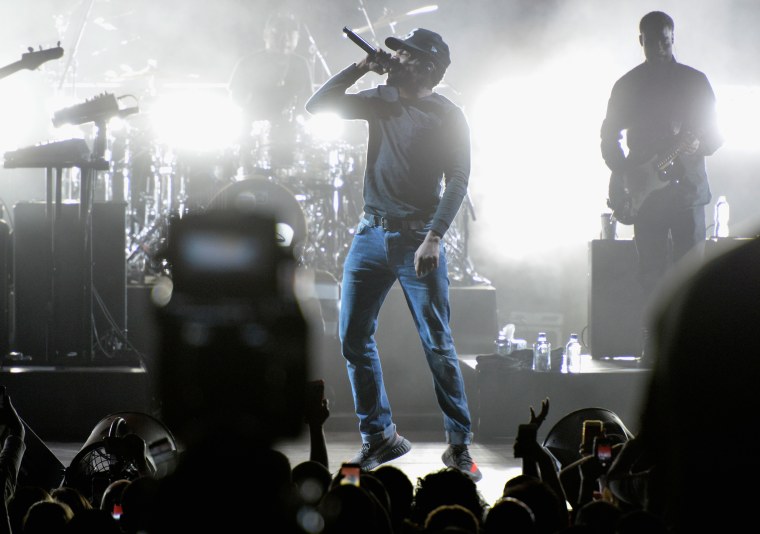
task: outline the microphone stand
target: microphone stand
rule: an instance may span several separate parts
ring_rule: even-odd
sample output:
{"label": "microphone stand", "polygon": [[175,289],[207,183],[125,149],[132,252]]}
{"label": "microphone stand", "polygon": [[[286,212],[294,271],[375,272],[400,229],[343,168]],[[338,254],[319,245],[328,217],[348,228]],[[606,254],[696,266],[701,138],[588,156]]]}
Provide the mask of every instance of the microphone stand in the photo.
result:
{"label": "microphone stand", "polygon": [[312,76],[314,79],[314,64],[316,59],[319,59],[321,66],[329,79],[332,75],[331,71],[324,57],[320,51],[314,38],[307,25],[302,23],[302,25],[308,37],[310,44],[310,52],[312,52],[314,56],[312,60]]}
{"label": "microphone stand", "polygon": [[[77,54],[78,47],[83,35],[87,23],[94,4],[94,0],[90,0],[87,6],[73,46],[69,47],[70,51],[57,89],[60,91],[64,84],[66,76]],[[75,82],[73,85],[75,88]]]}
{"label": "microphone stand", "polygon": [[367,22],[367,26],[371,33],[374,41],[377,42],[377,36],[372,22],[365,7],[363,0],[358,0],[359,5],[359,9],[363,14]]}
{"label": "microphone stand", "polygon": [[[463,253],[465,260],[467,274],[469,275],[471,283],[479,282],[481,283],[490,284],[489,280],[479,275],[475,269],[469,255],[469,218],[464,216],[463,229],[463,239],[464,243],[463,248]],[[470,196],[469,192],[466,192],[464,199],[464,205],[473,222],[477,220],[473,203]]]}

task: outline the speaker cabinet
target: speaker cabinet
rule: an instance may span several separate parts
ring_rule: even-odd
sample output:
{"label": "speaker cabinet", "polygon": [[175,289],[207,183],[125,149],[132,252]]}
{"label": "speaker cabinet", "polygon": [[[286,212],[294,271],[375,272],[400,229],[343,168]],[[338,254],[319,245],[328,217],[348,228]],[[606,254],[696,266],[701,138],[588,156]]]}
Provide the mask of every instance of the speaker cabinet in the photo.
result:
{"label": "speaker cabinet", "polygon": [[593,240],[590,244],[589,344],[592,356],[596,358],[623,356],[639,356],[641,351],[641,333],[643,322],[643,299],[637,277],[637,254],[633,240]]}
{"label": "speaker cabinet", "polygon": [[50,363],[80,363],[91,354],[91,333],[98,335],[96,346],[109,347],[109,334],[126,329],[126,260],[125,203],[97,203],[93,204],[91,229],[92,253],[91,317],[86,317],[85,303],[88,267],[85,255],[84,230],[79,218],[79,203],[66,203],[60,206],[60,213],[52,222],[46,216],[46,202],[21,202],[14,206],[15,225],[13,242],[15,305],[15,350],[38,360]]}

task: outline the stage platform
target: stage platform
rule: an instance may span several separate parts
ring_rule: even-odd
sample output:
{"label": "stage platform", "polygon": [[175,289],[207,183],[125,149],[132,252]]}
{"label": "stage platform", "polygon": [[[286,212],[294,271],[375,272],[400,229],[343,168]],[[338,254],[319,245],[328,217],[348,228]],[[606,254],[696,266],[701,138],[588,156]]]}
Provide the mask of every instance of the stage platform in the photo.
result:
{"label": "stage platform", "polygon": [[[31,357],[28,362],[5,358],[0,369],[0,384],[6,386],[21,416],[43,441],[84,440],[95,425],[110,413],[125,411],[153,413],[158,403],[154,399],[156,388],[150,372],[157,360],[159,333],[150,299],[151,285],[130,285],[127,289],[127,321],[129,345],[133,350],[129,365],[122,365],[102,355],[93,356],[92,362],[81,365],[63,360],[50,363],[43,357]],[[433,416],[437,424],[440,420],[422,350],[401,290],[397,285],[391,291],[381,312],[377,338],[384,360],[384,367],[399,418],[415,423]],[[458,345],[466,354],[491,350],[497,332],[496,290],[489,285],[451,287],[452,328]],[[355,426],[350,388],[335,332],[328,328],[312,361],[311,376],[326,380],[326,392],[334,414],[331,424],[351,431]],[[333,291],[324,291],[321,304],[326,325],[333,325],[339,294],[336,286]],[[474,374],[470,371],[467,382],[473,385]]]}
{"label": "stage platform", "polygon": [[122,411],[148,413],[153,410],[152,388],[146,368],[139,366],[12,366],[4,365],[0,370],[0,384],[5,386],[20,417],[44,441],[84,441],[98,422],[109,414]]}
{"label": "stage platform", "polygon": [[[635,433],[640,400],[648,381],[649,371],[638,367],[635,362],[587,357],[583,374],[571,375],[558,372],[540,373],[515,367],[513,362],[492,353],[497,330],[495,289],[490,286],[452,288],[452,328],[458,349],[477,440],[484,442],[513,439],[518,425],[528,420],[530,406],[539,408],[543,398],[550,398],[551,411],[546,423],[548,428],[569,412],[582,408],[597,407],[613,410]],[[131,342],[142,357],[138,365],[66,365],[33,365],[4,361],[0,373],[0,384],[6,385],[21,416],[44,442],[84,440],[99,421],[115,412],[141,412],[157,415],[156,388],[149,371],[156,359],[156,328],[148,308],[147,287],[130,289],[128,322]],[[443,422],[420,343],[400,289],[394,286],[380,315],[377,336],[389,396],[395,420],[401,429],[412,428],[423,431],[442,432]],[[327,430],[338,432],[356,431],[357,423],[345,367],[336,337],[327,335],[313,361],[312,377],[324,379],[331,412]]]}
{"label": "stage platform", "polygon": [[514,366],[514,361],[495,355],[481,355],[476,358],[477,388],[477,434],[480,440],[514,439],[519,424],[529,422],[531,406],[538,414],[543,398],[549,398],[550,410],[543,427],[550,428],[565,415],[577,410],[587,408],[603,408],[614,412],[632,433],[638,432],[640,405],[649,381],[650,369],[639,367],[639,361],[632,359],[594,359],[587,355],[583,362],[583,372],[576,374],[566,374],[558,371],[548,372],[538,372]]}

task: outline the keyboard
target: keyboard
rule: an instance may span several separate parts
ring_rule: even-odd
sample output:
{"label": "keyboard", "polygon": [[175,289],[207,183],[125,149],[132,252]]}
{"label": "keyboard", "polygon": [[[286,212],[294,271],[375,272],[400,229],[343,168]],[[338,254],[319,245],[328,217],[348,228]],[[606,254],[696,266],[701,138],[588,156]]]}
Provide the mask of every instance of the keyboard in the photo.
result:
{"label": "keyboard", "polygon": [[91,152],[85,140],[78,138],[50,142],[22,148],[4,153],[4,168],[52,168],[77,167],[92,167]]}

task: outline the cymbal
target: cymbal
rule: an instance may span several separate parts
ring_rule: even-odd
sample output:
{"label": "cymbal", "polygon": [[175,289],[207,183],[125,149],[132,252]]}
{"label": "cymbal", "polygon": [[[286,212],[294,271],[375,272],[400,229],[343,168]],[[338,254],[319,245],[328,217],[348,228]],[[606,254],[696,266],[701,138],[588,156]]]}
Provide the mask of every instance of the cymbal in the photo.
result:
{"label": "cymbal", "polygon": [[368,25],[352,30],[356,33],[361,33],[366,32],[374,28],[385,26],[393,26],[399,22],[417,15],[433,12],[437,10],[439,6],[432,4],[411,10],[399,15],[392,12],[387,12],[384,16]]}
{"label": "cymbal", "polygon": [[110,81],[119,83],[122,82],[128,82],[152,77],[156,75],[158,71],[156,59],[148,59],[144,67],[136,70],[126,64],[122,64],[119,71],[110,71],[106,72],[106,78]]}

